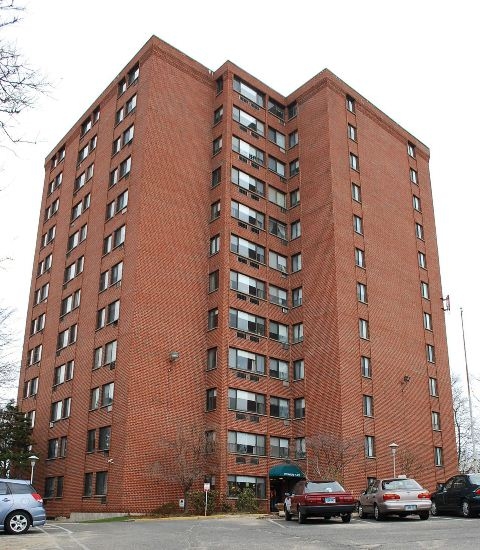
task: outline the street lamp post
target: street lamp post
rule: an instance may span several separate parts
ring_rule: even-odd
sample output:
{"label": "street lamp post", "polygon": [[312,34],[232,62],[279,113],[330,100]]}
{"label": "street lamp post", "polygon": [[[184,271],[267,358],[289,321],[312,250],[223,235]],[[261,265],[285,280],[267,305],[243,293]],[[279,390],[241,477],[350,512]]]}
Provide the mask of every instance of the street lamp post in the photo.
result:
{"label": "street lamp post", "polygon": [[30,483],[33,484],[33,478],[35,465],[36,463],[39,459],[40,458],[35,455],[31,455],[33,456],[29,456],[29,458],[31,466],[31,472]]}
{"label": "street lamp post", "polygon": [[395,443],[391,443],[389,446],[390,450],[391,448],[393,463],[393,477],[396,477],[396,452],[399,445]]}

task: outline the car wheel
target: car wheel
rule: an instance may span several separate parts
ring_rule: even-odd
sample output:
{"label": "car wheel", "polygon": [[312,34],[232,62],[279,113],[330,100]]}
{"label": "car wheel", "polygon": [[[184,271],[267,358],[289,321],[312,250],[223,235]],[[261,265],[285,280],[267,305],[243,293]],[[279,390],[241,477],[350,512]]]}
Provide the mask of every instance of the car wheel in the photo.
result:
{"label": "car wheel", "polygon": [[303,513],[301,509],[298,509],[298,523],[301,524],[305,523],[306,519],[306,516],[304,512]]}
{"label": "car wheel", "polygon": [[7,516],[5,523],[5,527],[6,531],[10,534],[22,534],[27,532],[30,526],[30,519],[26,513],[20,512],[13,512]]}
{"label": "car wheel", "polygon": [[434,499],[432,502],[430,513],[433,516],[438,516],[439,514],[438,508],[437,507],[436,502]]}
{"label": "car wheel", "polygon": [[346,513],[348,514],[341,515],[342,522],[345,523],[349,523],[351,520],[351,515],[350,513]]}
{"label": "car wheel", "polygon": [[461,506],[461,512],[463,517],[467,518],[472,517],[472,514],[470,504],[467,500],[463,500]]}
{"label": "car wheel", "polygon": [[430,515],[428,511],[423,511],[419,513],[419,516],[420,520],[428,520]]}
{"label": "car wheel", "polygon": [[367,516],[364,511],[363,507],[359,502],[358,504],[358,517],[361,519],[365,519]]}
{"label": "car wheel", "polygon": [[375,520],[379,521],[383,520],[384,516],[379,510],[377,504],[374,504],[374,514]]}
{"label": "car wheel", "polygon": [[291,521],[292,517],[292,515],[285,507],[285,520],[287,521]]}

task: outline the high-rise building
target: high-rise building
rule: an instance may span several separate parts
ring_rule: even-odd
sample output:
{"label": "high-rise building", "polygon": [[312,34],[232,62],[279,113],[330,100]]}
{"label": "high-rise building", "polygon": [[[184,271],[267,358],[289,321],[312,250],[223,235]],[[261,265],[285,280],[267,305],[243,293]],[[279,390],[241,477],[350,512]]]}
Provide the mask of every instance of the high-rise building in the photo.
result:
{"label": "high-rise building", "polygon": [[429,489],[456,471],[456,454],[444,316],[428,162],[429,149],[329,71],[325,69],[286,98],[229,61],[213,72],[153,36],[47,157],[20,382],[19,403],[33,425],[34,453],[41,457],[35,469],[35,483],[43,493],[51,516],[79,512],[143,512],[182,498],[189,479],[202,491],[204,480],[233,501],[244,488],[251,487],[266,508],[271,489],[283,493],[297,477],[317,478],[335,474],[357,495],[370,478],[397,473],[413,475]]}

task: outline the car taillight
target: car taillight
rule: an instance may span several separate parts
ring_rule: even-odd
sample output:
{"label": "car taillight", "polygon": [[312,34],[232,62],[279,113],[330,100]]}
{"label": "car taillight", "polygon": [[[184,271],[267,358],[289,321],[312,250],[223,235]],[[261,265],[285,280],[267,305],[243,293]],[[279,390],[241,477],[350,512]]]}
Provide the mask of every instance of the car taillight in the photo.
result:
{"label": "car taillight", "polygon": [[479,488],[475,490],[474,493],[475,494],[480,496],[480,488]]}
{"label": "car taillight", "polygon": [[383,499],[384,501],[391,500],[396,500],[401,498],[400,495],[392,493],[386,493],[383,495]]}
{"label": "car taillight", "polygon": [[43,500],[40,494],[36,493],[31,493],[31,495],[34,499],[40,503],[43,503]]}
{"label": "car taillight", "polygon": [[426,492],[421,492],[423,493],[419,493],[418,496],[419,499],[430,499],[430,493]]}

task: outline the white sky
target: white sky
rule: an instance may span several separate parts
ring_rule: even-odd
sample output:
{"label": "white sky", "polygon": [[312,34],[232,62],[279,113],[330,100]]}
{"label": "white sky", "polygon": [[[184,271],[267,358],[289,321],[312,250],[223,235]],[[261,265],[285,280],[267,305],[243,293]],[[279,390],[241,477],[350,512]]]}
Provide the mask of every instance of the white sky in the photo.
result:
{"label": "white sky", "polygon": [[446,317],[451,370],[464,378],[465,369],[460,312],[463,306],[468,363],[472,378],[480,377],[480,351],[476,342],[480,327],[480,297],[476,239],[480,192],[477,167],[480,114],[478,95],[479,40],[478,29],[480,10],[472,0],[449,2],[442,0],[263,0],[259,1],[195,0],[84,0],[75,3],[64,0],[25,0],[24,20],[7,31],[32,66],[37,68],[53,83],[53,91],[20,119],[20,130],[25,139],[36,140],[37,145],[16,146],[14,153],[0,147],[0,258],[13,258],[0,269],[0,305],[16,309],[14,328],[19,340],[12,357],[20,361],[44,174],[44,158],[141,47],[154,34],[214,71],[228,58],[285,96],[326,67],[432,149],[430,165],[444,296],[450,294],[452,310]]}

